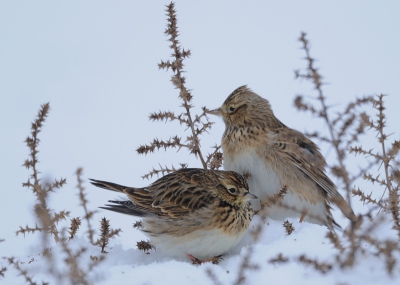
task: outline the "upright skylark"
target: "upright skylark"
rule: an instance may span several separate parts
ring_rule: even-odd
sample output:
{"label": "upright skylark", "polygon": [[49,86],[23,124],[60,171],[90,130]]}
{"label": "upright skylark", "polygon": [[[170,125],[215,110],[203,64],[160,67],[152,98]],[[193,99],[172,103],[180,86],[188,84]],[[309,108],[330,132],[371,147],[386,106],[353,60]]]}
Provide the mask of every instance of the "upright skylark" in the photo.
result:
{"label": "upright skylark", "polygon": [[[340,194],[332,181],[328,178],[324,172],[326,161],[315,144],[301,133],[286,126],[275,117],[268,101],[253,92],[246,85],[238,88],[230,94],[220,108],[210,111],[210,113],[221,116],[225,123],[226,128],[222,138],[222,147],[224,155],[224,169],[238,172],[246,177],[251,191],[257,195],[262,203],[268,203],[269,198],[286,186],[287,192],[282,201],[282,205],[275,205],[267,209],[268,214],[271,218],[280,220],[289,217],[300,217],[300,222],[304,220],[325,225],[332,229],[333,224],[337,225],[331,214],[329,204],[330,200],[337,205],[345,216],[352,221],[357,220],[351,208]],[[259,208],[259,203],[257,206],[253,201],[254,208]]]}
{"label": "upright skylark", "polygon": [[93,185],[110,190],[125,193],[130,200],[124,201],[108,201],[114,203],[101,208],[121,213],[142,217],[143,221],[143,232],[150,237],[152,244],[161,248],[165,253],[176,256],[186,255],[195,263],[214,261],[221,255],[237,244],[241,239],[249,225],[253,216],[253,210],[251,205],[248,201],[257,197],[249,192],[246,180],[240,175],[232,171],[218,171],[198,169],[181,169],[159,179],[147,187],[141,188],[128,187],[104,181],[90,179]]}

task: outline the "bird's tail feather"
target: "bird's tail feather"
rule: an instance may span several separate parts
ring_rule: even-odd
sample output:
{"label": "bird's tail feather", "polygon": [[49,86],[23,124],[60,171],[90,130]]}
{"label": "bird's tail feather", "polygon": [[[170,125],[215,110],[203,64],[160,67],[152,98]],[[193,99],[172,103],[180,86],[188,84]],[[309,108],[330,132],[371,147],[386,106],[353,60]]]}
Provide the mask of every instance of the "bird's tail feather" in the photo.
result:
{"label": "bird's tail feather", "polygon": [[103,207],[99,207],[99,208],[108,210],[113,211],[119,213],[141,217],[148,216],[148,214],[143,208],[142,210],[140,206],[134,204],[130,201],[116,201],[111,200],[107,201],[114,204],[107,204]]}
{"label": "bird's tail feather", "polygon": [[348,203],[341,197],[330,197],[330,200],[338,206],[338,207],[341,211],[347,218],[353,222],[355,222],[357,221],[357,217],[354,213],[352,209]]}
{"label": "bird's tail feather", "polygon": [[129,187],[125,186],[110,182],[98,180],[93,179],[89,179],[91,184],[92,184],[97,187],[113,191],[123,193],[125,192],[123,191],[132,187]]}

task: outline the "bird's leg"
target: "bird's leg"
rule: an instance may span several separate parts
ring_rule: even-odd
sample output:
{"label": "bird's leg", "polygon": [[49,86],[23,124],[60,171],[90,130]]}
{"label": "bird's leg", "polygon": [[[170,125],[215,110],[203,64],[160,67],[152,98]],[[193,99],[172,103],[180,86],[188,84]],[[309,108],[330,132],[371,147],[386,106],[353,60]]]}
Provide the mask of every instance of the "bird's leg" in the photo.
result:
{"label": "bird's leg", "polygon": [[303,222],[306,216],[307,212],[303,212],[303,213],[299,221],[301,224]]}
{"label": "bird's leg", "polygon": [[204,263],[211,262],[213,264],[218,264],[222,259],[223,261],[222,255],[216,256],[206,260],[201,260],[197,258],[190,254],[186,254],[189,259],[191,260],[193,264],[199,265]]}
{"label": "bird's leg", "polygon": [[198,265],[202,263],[203,262],[190,254],[186,254],[188,258],[192,261],[192,264],[198,264]]}

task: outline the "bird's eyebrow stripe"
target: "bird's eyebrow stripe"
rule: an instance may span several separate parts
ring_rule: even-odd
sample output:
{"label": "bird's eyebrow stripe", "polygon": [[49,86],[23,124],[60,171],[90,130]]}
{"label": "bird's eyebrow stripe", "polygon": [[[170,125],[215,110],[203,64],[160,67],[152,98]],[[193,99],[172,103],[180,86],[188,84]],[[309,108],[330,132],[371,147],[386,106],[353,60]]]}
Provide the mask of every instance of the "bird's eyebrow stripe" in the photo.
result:
{"label": "bird's eyebrow stripe", "polygon": [[240,106],[230,113],[229,112],[230,115],[234,114],[239,110],[244,108],[247,107],[247,104],[244,104]]}

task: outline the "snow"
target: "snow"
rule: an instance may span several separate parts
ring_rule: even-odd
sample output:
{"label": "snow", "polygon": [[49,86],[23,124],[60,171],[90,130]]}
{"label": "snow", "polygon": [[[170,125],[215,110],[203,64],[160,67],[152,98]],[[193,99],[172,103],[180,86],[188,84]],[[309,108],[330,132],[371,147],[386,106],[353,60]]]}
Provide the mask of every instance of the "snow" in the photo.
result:
{"label": "snow", "polygon": [[[147,254],[136,249],[133,241],[126,250],[118,241],[112,242],[112,246],[107,249],[106,259],[97,266],[89,275],[89,280],[96,284],[213,284],[206,270],[211,270],[221,284],[234,284],[238,277],[237,272],[248,250],[252,248],[250,263],[256,264],[258,268],[245,271],[246,284],[260,284],[264,282],[275,284],[397,284],[400,277],[400,265],[396,265],[393,276],[388,275],[385,266],[384,259],[377,257],[365,247],[365,254],[358,253],[355,266],[351,268],[343,269],[334,266],[332,270],[326,273],[322,273],[311,266],[298,262],[298,258],[304,254],[309,258],[318,260],[320,262],[335,263],[335,255],[339,253],[325,237],[327,231],[325,227],[305,222],[301,223],[291,220],[296,230],[290,235],[286,234],[281,222],[268,219],[258,242],[254,243],[252,235],[248,233],[239,245],[226,254],[223,261],[217,265],[210,264],[194,265],[187,259],[177,259],[164,255],[161,250],[151,251]],[[55,284],[61,283],[49,277],[47,260],[41,256],[34,256],[35,261],[25,266],[37,281],[42,280]],[[71,248],[77,250],[83,247],[88,249],[80,258],[80,263],[83,269],[88,264],[91,256],[101,256],[100,248],[91,245],[85,237],[80,236],[75,238],[68,243]],[[51,252],[54,259],[54,263],[59,270],[68,270],[63,264],[64,256],[59,244],[53,244]],[[286,263],[274,262],[268,262],[280,253],[289,259]],[[10,276],[6,279],[8,284],[19,284],[21,279]],[[382,223],[380,233],[386,228],[386,233],[392,232],[389,223]],[[253,220],[252,225],[258,224],[261,220],[257,217]],[[400,258],[399,253],[395,258]],[[69,284],[66,279],[64,284]]]}

